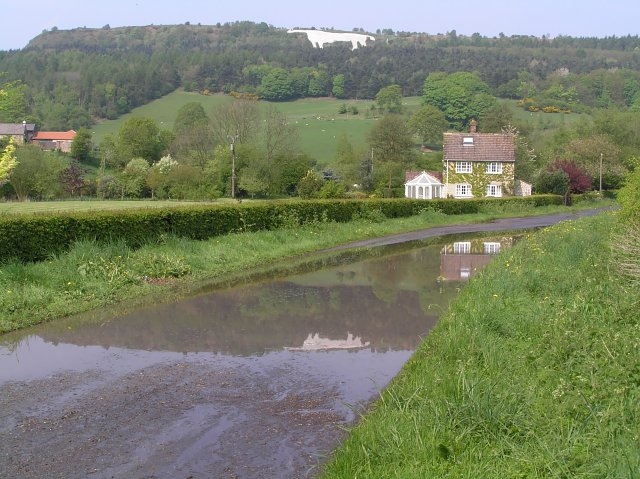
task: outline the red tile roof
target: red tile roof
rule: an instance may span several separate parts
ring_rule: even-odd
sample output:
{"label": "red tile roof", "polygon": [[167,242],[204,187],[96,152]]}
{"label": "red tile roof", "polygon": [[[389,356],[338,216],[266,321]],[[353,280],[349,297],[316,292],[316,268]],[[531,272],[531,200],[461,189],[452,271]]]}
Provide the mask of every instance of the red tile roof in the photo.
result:
{"label": "red tile roof", "polygon": [[[513,135],[507,134],[481,133],[444,133],[444,161],[490,161],[511,162],[515,162],[515,141]],[[472,141],[465,141],[465,139],[472,139]]]}
{"label": "red tile roof", "polygon": [[33,140],[38,141],[63,141],[67,140],[70,141],[74,139],[76,135],[76,131],[70,130],[66,132],[47,132],[45,131],[41,132],[37,132],[33,138]]}

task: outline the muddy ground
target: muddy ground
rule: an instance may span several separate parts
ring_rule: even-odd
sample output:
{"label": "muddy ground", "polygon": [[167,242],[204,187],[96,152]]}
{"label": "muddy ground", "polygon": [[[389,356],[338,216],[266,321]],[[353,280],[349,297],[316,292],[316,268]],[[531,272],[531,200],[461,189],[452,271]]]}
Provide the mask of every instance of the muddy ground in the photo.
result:
{"label": "muddy ground", "polygon": [[314,389],[312,384],[301,385],[299,393],[292,382],[283,392],[282,378],[268,376],[240,368],[221,370],[212,364],[186,362],[154,366],[120,376],[98,371],[66,374],[32,382],[16,382],[3,385],[0,400],[0,478],[245,478],[308,477],[317,473],[316,466],[340,439],[348,415],[337,410],[332,391]]}

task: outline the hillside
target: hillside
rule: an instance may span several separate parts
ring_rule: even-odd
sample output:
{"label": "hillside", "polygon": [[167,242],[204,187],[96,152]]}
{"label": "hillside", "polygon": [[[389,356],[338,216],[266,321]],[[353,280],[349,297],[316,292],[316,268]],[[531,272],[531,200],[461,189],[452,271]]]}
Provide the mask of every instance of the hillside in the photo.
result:
{"label": "hillside", "polygon": [[[627,108],[634,104],[640,85],[640,39],[636,36],[604,38],[583,38],[561,37],[552,39],[517,36],[495,38],[458,36],[455,32],[436,34],[383,31],[368,34],[376,39],[355,50],[350,42],[339,42],[317,49],[306,36],[262,23],[237,22],[223,25],[177,25],[45,31],[20,51],[0,52],[0,72],[5,72],[1,82],[19,81],[24,85],[26,100],[22,110],[14,113],[15,118],[0,118],[4,121],[20,121],[25,117],[48,129],[77,129],[103,119],[112,119],[176,90],[222,92],[238,91],[256,93],[267,100],[286,101],[299,98],[335,96],[341,99],[373,99],[380,89],[393,83],[400,85],[405,96],[420,96],[427,75],[434,72],[476,71],[498,97],[518,99],[528,95],[555,95],[555,100],[572,103],[574,108],[605,107]],[[277,79],[279,89],[270,88]]]}

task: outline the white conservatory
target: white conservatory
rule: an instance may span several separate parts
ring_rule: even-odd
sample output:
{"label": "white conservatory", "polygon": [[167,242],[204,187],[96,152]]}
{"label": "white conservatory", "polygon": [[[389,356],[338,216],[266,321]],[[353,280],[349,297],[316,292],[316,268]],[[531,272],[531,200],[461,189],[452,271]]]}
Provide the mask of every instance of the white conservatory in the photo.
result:
{"label": "white conservatory", "polygon": [[405,197],[413,199],[429,199],[442,198],[443,196],[444,184],[437,178],[424,171],[423,171],[410,179],[405,183]]}

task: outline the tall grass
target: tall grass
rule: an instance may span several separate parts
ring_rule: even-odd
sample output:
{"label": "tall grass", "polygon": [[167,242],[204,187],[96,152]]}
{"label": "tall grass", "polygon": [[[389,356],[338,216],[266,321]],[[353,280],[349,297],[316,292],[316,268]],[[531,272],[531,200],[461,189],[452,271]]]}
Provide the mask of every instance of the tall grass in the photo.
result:
{"label": "tall grass", "polygon": [[609,242],[617,225],[612,214],[562,224],[532,234],[496,259],[471,281],[392,384],[384,391],[371,414],[365,415],[325,469],[324,478],[437,477],[501,478],[510,477],[543,478],[640,477],[640,316],[640,292],[617,272]]}

